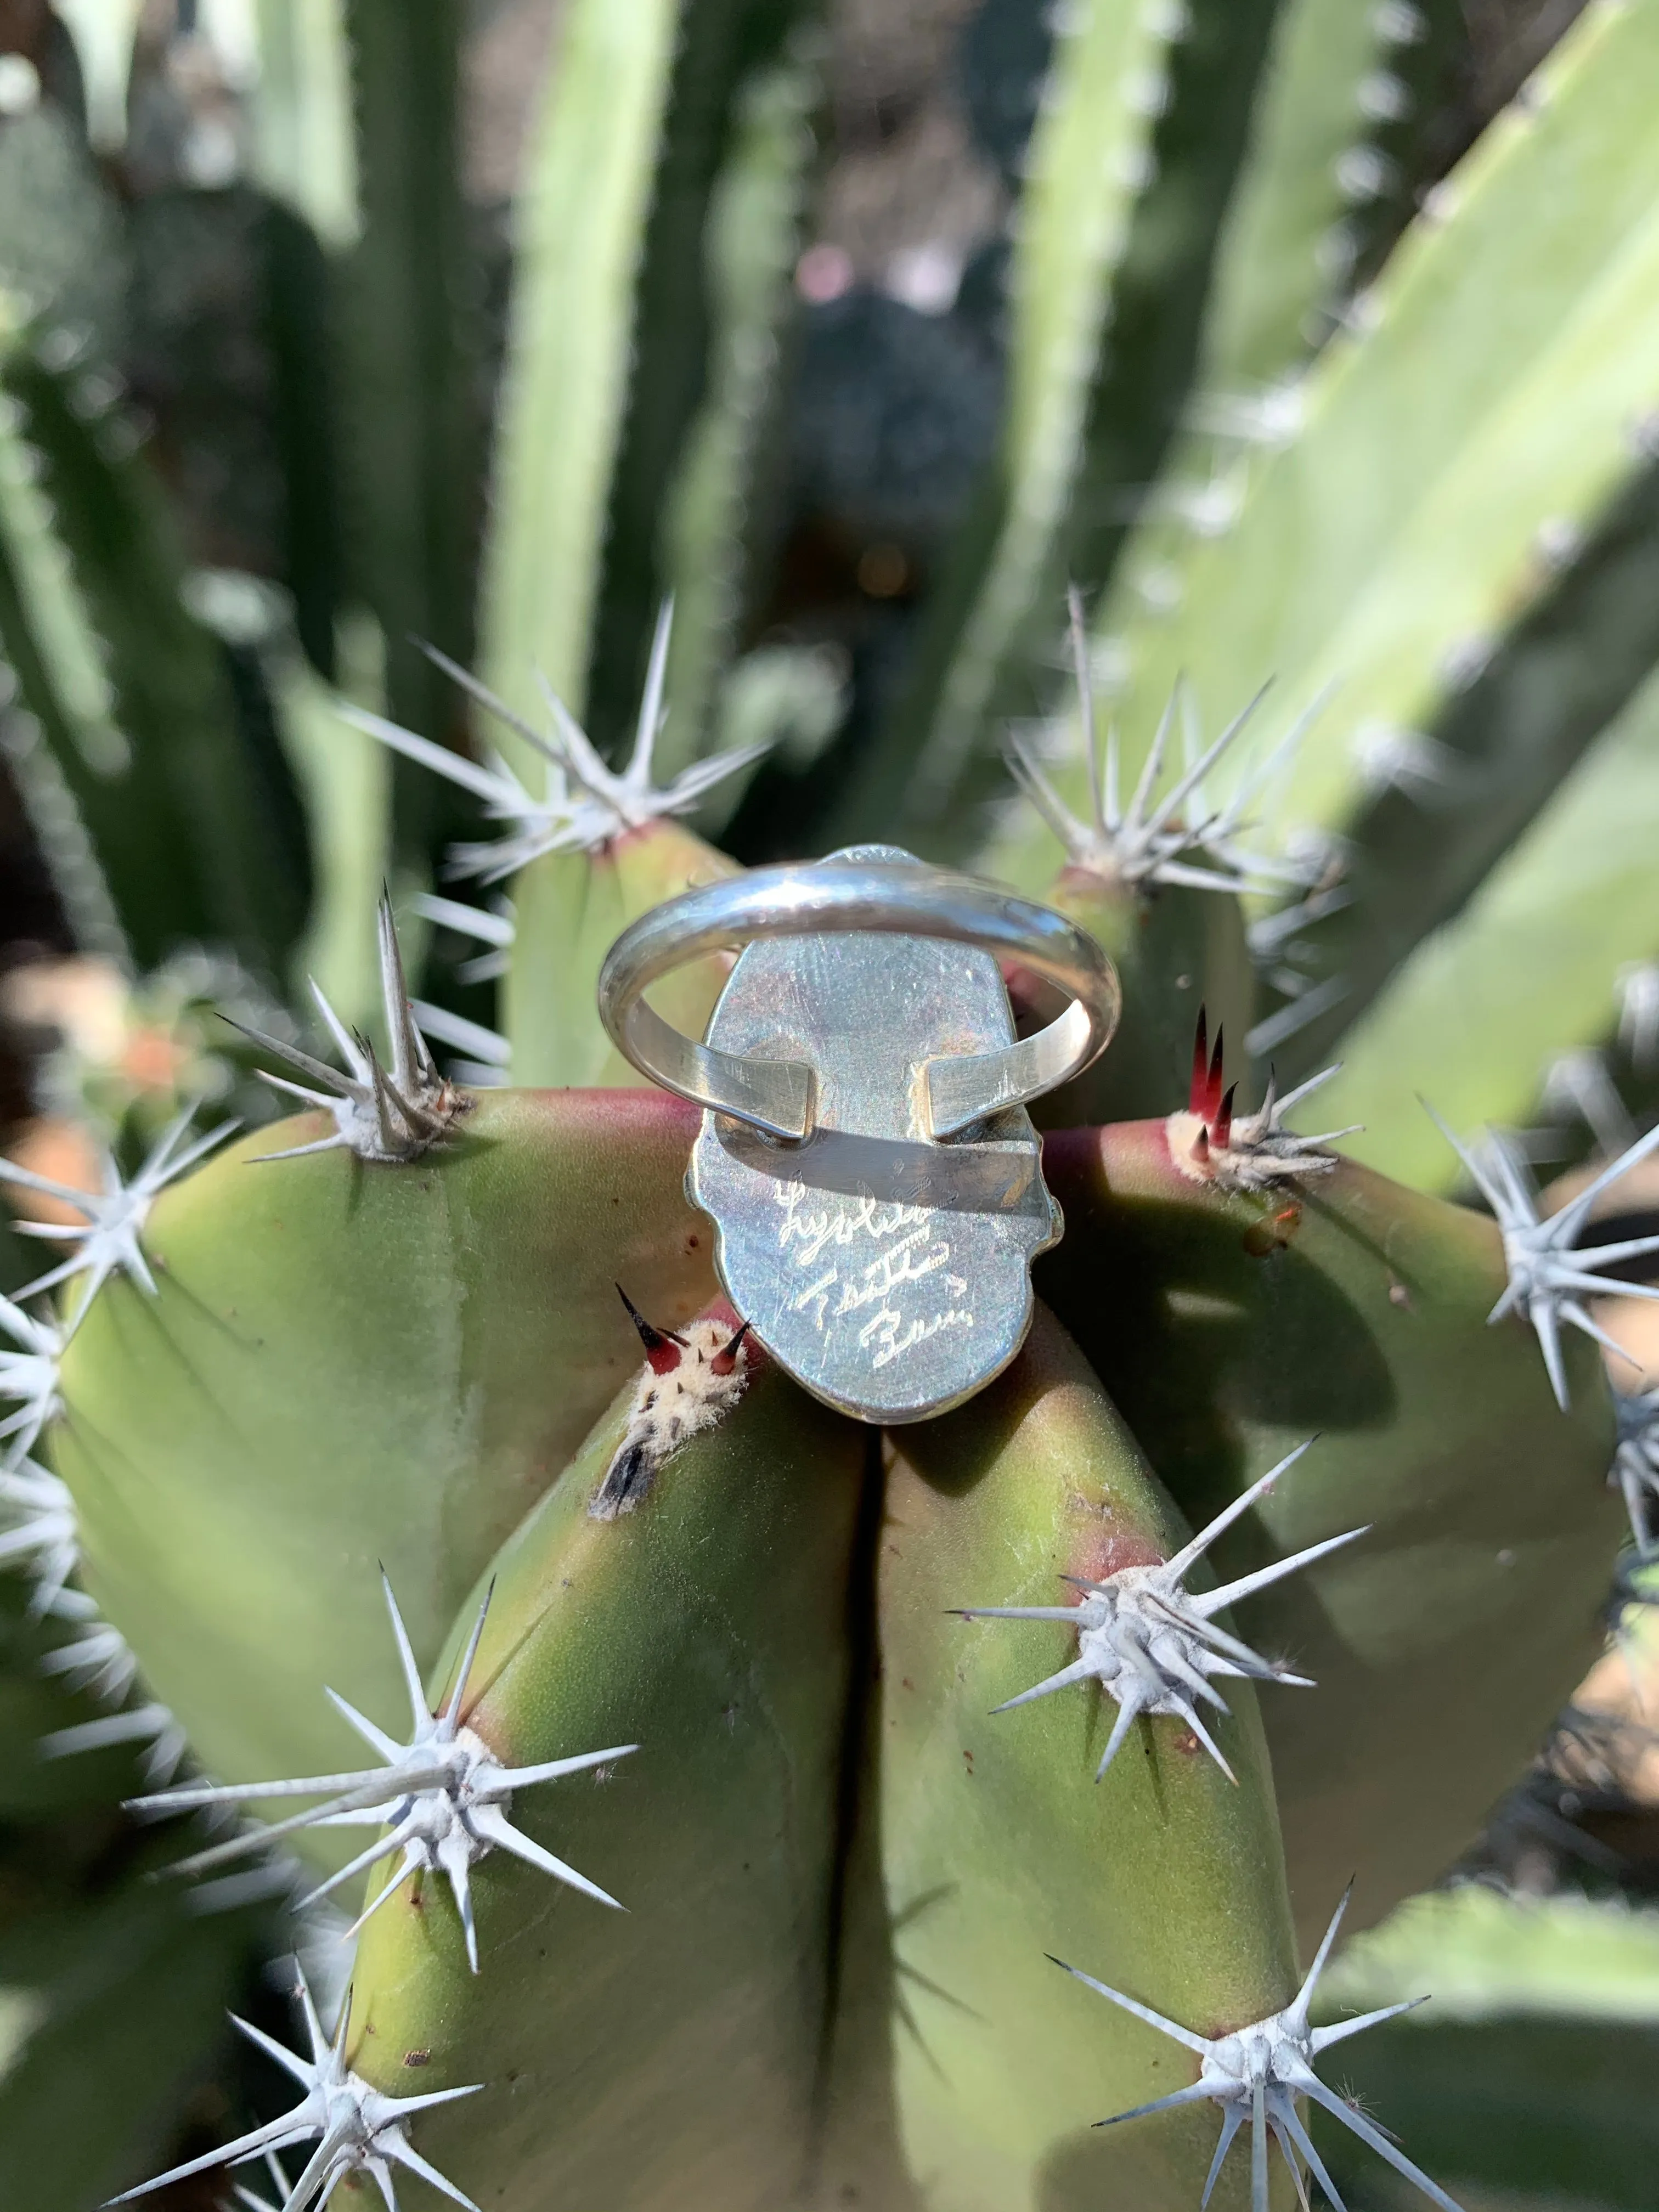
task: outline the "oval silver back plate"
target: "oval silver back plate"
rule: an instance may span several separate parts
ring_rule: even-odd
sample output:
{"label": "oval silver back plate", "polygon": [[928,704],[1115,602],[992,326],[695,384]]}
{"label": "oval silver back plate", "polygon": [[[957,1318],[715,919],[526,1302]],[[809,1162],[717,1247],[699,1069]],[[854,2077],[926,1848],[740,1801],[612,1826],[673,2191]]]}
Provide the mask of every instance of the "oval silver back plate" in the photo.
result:
{"label": "oval silver back plate", "polygon": [[[973,1395],[1013,1358],[1030,1324],[1030,1261],[1058,1239],[1062,1222],[1041,1176],[1040,1141],[1024,1108],[1001,1112],[943,1143],[927,1138],[920,1109],[920,1069],[930,1058],[989,1050],[1012,1042],[1015,1030],[998,964],[988,952],[927,938],[841,933],[753,943],[740,954],[708,1026],[707,1042],[727,1052],[807,1062],[815,1072],[817,1124],[799,1144],[773,1139],[730,1117],[705,1112],[687,1177],[688,1195],[714,1221],[717,1267],[735,1308],[779,1363],[815,1395],[860,1419],[900,1424],[940,1412]],[[832,858],[911,860],[895,848],[860,847]]]}

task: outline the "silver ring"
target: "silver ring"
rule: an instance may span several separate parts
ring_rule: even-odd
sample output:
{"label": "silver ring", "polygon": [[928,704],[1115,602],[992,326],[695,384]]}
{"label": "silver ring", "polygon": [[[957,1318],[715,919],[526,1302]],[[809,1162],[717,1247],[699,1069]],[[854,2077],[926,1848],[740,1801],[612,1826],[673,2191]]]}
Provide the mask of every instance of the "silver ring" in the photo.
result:
{"label": "silver ring", "polygon": [[642,996],[651,983],[688,961],[763,939],[861,931],[966,943],[1022,966],[1068,994],[1073,1001],[1062,1015],[1030,1037],[988,1052],[935,1058],[923,1066],[920,1096],[929,1136],[946,1139],[992,1113],[1023,1104],[1064,1083],[1090,1064],[1109,1042],[1120,1017],[1121,993],[1114,965],[1091,936],[1056,911],[968,875],[921,864],[834,860],[769,866],[687,891],[648,912],[622,933],[606,956],[597,986],[599,1017],[617,1048],[647,1078],[696,1105],[741,1120],[775,1137],[799,1140],[811,1134],[815,1120],[813,1071],[805,1062],[748,1058],[693,1042],[661,1018]]}

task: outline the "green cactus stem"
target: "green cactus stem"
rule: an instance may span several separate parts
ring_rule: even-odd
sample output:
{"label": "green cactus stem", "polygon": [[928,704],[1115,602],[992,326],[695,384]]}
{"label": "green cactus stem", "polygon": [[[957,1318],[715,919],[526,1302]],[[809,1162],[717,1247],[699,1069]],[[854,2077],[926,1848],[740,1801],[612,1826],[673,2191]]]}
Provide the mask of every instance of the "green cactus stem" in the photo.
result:
{"label": "green cactus stem", "polygon": [[672,586],[678,613],[666,687],[672,711],[661,744],[671,767],[682,767],[702,750],[766,541],[776,527],[775,496],[759,475],[777,441],[778,364],[787,344],[794,271],[817,150],[812,111],[823,94],[816,33],[791,40],[779,61],[751,73],[735,100],[731,146],[710,196],[703,247],[711,324],[707,392],[685,434],[673,483],[665,498],[655,554]]}
{"label": "green cactus stem", "polygon": [[1187,1532],[1075,1347],[1041,1307],[1020,1359],[966,1408],[903,1432],[889,1487],[880,1565],[882,1837],[896,1964],[894,2060],[902,2141],[925,2203],[946,2212],[1074,2212],[1117,2201],[1176,2212],[1199,2203],[1213,2144],[1194,2115],[1170,2117],[1140,2135],[1093,2130],[1100,2110],[1141,2101],[1170,2085],[1154,2039],[1122,2017],[1067,2005],[1044,1954],[1057,1949],[1089,1960],[1170,2012],[1222,2029],[1282,2007],[1295,1993],[1291,1937],[1263,1736],[1248,1680],[1215,1725],[1231,1782],[1182,1717],[1140,1719],[1096,1786],[1112,1732],[1110,1699],[1095,1693],[1050,1698],[1013,1717],[990,1716],[1032,1680],[1030,1642],[998,1621],[951,1618],[965,1599],[1047,1600],[1059,1576],[1097,1583],[1122,1571],[1175,1562]]}
{"label": "green cactus stem", "polygon": [[896,823],[921,849],[959,859],[999,719],[1050,690],[1048,606],[1068,574],[1092,593],[1101,584],[1172,432],[1196,350],[1216,230],[1243,151],[1250,105],[1275,9],[1272,0],[1173,7],[1146,0],[1139,8],[1091,4],[1062,15],[1030,149],[1011,270],[1010,391],[1002,441],[933,599],[927,631],[889,732],[832,818],[833,838],[892,834]]}
{"label": "green cactus stem", "polygon": [[107,1281],[82,1317],[64,1364],[54,1463],[75,1495],[88,1586],[136,1651],[153,1693],[181,1715],[200,1759],[228,1783],[343,1767],[350,1735],[321,1702],[325,1684],[345,1686],[372,1711],[391,1706],[401,1681],[392,1650],[366,1600],[380,1562],[392,1578],[423,1667],[488,1558],[551,1480],[638,1356],[611,1283],[620,1273],[667,1327],[683,1325],[713,1293],[708,1232],[681,1189],[695,1117],[661,1094],[495,1092],[480,1095],[445,1144],[411,1163],[368,1165],[341,1148],[267,1164],[260,1156],[325,1140],[335,1126],[322,1112],[245,1138],[156,1201],[143,1234],[157,1296]]}
{"label": "green cactus stem", "polygon": [[150,970],[185,945],[228,950],[262,980],[280,979],[304,923],[310,876],[309,837],[281,756],[253,746],[238,720],[222,646],[191,610],[184,547],[113,380],[76,345],[52,356],[0,316],[0,641],[25,696],[21,724],[13,716],[12,743],[48,858],[64,879],[66,906],[88,948]]}
{"label": "green cactus stem", "polygon": [[1200,1525],[1315,1430],[1322,1439],[1291,1490],[1267,1498],[1218,1543],[1218,1571],[1229,1577],[1365,1522],[1367,1540],[1319,1568],[1317,1594],[1294,1578],[1251,1599],[1246,1618],[1255,1648],[1291,1652],[1320,1692],[1264,1703],[1293,1896],[1305,1944],[1315,1944],[1331,1896],[1360,1869],[1354,1912],[1367,1924],[1453,1862],[1601,1646],[1598,1610],[1620,1510],[1605,1484],[1613,1426],[1595,1346],[1576,1334],[1560,1346],[1572,1410],[1562,1413],[1529,1327],[1512,1314],[1487,1325],[1510,1281],[1498,1224],[1344,1161],[1275,1160],[1266,1139],[1240,1164],[1236,1133],[1222,1147],[1200,1113],[1162,1121],[1048,1135],[1044,1171],[1068,1218],[1066,1242],[1038,1265],[1038,1288],[1070,1326],[1182,1508]]}
{"label": "green cactus stem", "polygon": [[[482,2201],[515,2212],[560,2200],[616,2209],[706,2204],[742,2212],[791,2203],[805,2176],[829,1981],[828,1943],[848,1686],[848,1590],[870,1467],[867,1434],[808,1398],[745,1343],[739,1401],[670,1452],[634,1510],[602,1519],[589,1511],[633,1420],[634,1385],[620,1395],[556,1486],[501,1553],[465,1723],[506,1762],[534,1764],[573,1743],[641,1740],[644,1748],[610,1781],[559,1792],[557,1848],[603,1874],[629,1911],[598,1913],[497,1852],[473,1874],[484,1972],[471,1975],[459,1926],[432,1893],[399,1890],[364,1929],[357,1960],[354,2065],[389,2094],[407,2080],[404,2054],[420,2051],[424,2080],[491,2081],[492,2094],[453,2112],[422,2138],[432,2155]],[[525,1833],[551,1843],[544,1793],[529,1793],[514,1811]]]}
{"label": "green cactus stem", "polygon": [[[97,1805],[82,1793],[81,1821],[34,1836],[38,1876],[9,1850],[4,1911],[0,1911],[0,1985],[6,1992],[7,2066],[0,2085],[0,2138],[4,2143],[8,2194],[35,2212],[85,2212],[159,2163],[175,2132],[212,2096],[223,2044],[225,2010],[245,1988],[269,1933],[263,1914],[252,1911],[206,1914],[191,1909],[182,1889],[155,1881],[165,1863],[152,1844],[88,1868],[88,1828],[97,1833]],[[82,1788],[109,1790],[110,1764],[88,1760],[77,1768],[46,1768],[53,1782],[76,1773]],[[89,2106],[86,2085],[90,2077],[101,2085]]]}

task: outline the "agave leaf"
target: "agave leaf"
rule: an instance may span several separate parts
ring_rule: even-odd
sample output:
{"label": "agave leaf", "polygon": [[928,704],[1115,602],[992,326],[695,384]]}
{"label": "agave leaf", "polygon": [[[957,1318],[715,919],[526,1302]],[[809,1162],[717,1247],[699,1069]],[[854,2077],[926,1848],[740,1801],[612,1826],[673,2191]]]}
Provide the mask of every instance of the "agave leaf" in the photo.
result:
{"label": "agave leaf", "polygon": [[[471,303],[477,289],[460,183],[459,94],[461,12],[451,5],[411,9],[400,0],[343,0],[356,115],[362,233],[341,269],[341,423],[362,589],[386,638],[386,691],[392,717],[415,729],[440,733],[453,719],[453,692],[419,647],[429,642],[465,665],[471,659],[474,510],[481,444],[475,397],[481,322]],[[401,770],[395,778],[400,846],[422,861],[439,822],[430,779]]]}
{"label": "agave leaf", "polygon": [[807,188],[817,153],[812,113],[820,94],[819,74],[804,40],[772,67],[750,72],[737,98],[729,152],[709,200],[702,247],[711,327],[706,392],[686,431],[676,473],[664,500],[658,556],[676,608],[665,690],[669,718],[658,748],[661,769],[671,775],[705,749],[720,678],[730,659],[748,587],[757,529],[770,520],[757,464],[773,458],[775,399]]}
{"label": "agave leaf", "polygon": [[1354,1925],[1364,1926],[1443,1873],[1531,1753],[1601,1646],[1599,1607],[1620,1531],[1620,1504],[1606,1485],[1613,1419],[1596,1348],[1567,1330],[1571,1413],[1559,1412],[1533,1331],[1517,1317],[1486,1322],[1507,1281],[1496,1223],[1346,1162],[1286,1189],[1232,1195],[1176,1161],[1164,1121],[1050,1135],[1044,1169],[1067,1218],[1066,1239],[1039,1265],[1038,1288],[1066,1322],[1176,1498],[1199,1524],[1316,1431],[1321,1439],[1292,1491],[1269,1498],[1216,1547],[1216,1572],[1231,1576],[1350,1528],[1370,1525],[1363,1543],[1240,1607],[1241,1632],[1259,1649],[1291,1653],[1318,1692],[1263,1699],[1292,1895],[1305,1948],[1356,1868]]}
{"label": "agave leaf", "polygon": [[1240,154],[1275,0],[1182,8],[1091,1],[1062,14],[1030,155],[1011,276],[1012,322],[1004,441],[939,586],[913,672],[870,768],[841,795],[831,836],[892,835],[899,809],[906,837],[939,848],[970,833],[963,775],[1000,716],[1030,713],[1033,690],[1048,690],[1053,615],[1067,578],[1091,590],[1103,579],[1139,492],[1156,471],[1194,356],[1215,230]]}
{"label": "agave leaf", "polygon": [[1490,869],[1557,796],[1588,747],[1621,715],[1659,656],[1659,471],[1649,467],[1630,488],[1558,586],[1522,620],[1490,665],[1448,709],[1431,743],[1431,772],[1445,784],[1444,800],[1407,785],[1382,793],[1347,832],[1348,902],[1323,922],[1304,948],[1299,980],[1307,988],[1286,1011],[1297,1031],[1279,1057],[1293,1079],[1319,1066],[1433,926],[1453,921]]}
{"label": "agave leaf", "polygon": [[254,1158],[325,1133],[315,1115],[246,1138],[158,1200],[144,1231],[159,1295],[106,1284],[73,1338],[62,1380],[67,1411],[52,1439],[53,1459],[76,1498],[89,1589],[136,1651],[152,1692],[173,1707],[209,1770],[233,1782],[339,1770],[354,1740],[322,1698],[331,1686],[372,1712],[398,1709],[401,1682],[379,1611],[378,1565],[391,1576],[422,1665],[488,1557],[546,1486],[639,1355],[613,1285],[619,1279],[665,1328],[678,1325],[711,1295],[708,1232],[680,1188],[693,1117],[662,1094],[492,1092],[480,1097],[445,1146],[404,1167],[366,1167],[343,1152],[264,1164]]}
{"label": "agave leaf", "polygon": [[257,0],[260,70],[251,97],[255,174],[265,189],[302,216],[319,239],[337,250],[354,244],[360,229],[349,56],[343,0]]}
{"label": "agave leaf", "polygon": [[514,1825],[603,1881],[628,1911],[608,1913],[498,1850],[474,1869],[482,1971],[471,1973],[456,1916],[440,1902],[400,1892],[367,1923],[356,1965],[353,2063],[384,2090],[405,2086],[404,2052],[422,2052],[421,2086],[513,2081],[423,2124],[422,2151],[477,2199],[517,2212],[564,2200],[629,2212],[769,2212],[793,2200],[805,2174],[829,1975],[826,1942],[838,1840],[837,1799],[850,1668],[847,1608],[872,1439],[761,1363],[742,1399],[718,1426],[693,1436],[666,1460],[637,1509],[609,1521],[591,1517],[587,1504],[621,1437],[625,1406],[604,1418],[559,1485],[499,1554],[467,1723],[504,1757],[526,1764],[595,1744],[638,1740],[641,1748],[596,1784],[583,1778],[514,1800]]}
{"label": "agave leaf", "polygon": [[[521,198],[516,291],[495,467],[495,520],[487,559],[482,615],[483,671],[489,686],[518,714],[539,717],[538,671],[575,714],[583,713],[589,648],[611,477],[627,402],[635,317],[635,284],[682,14],[675,0],[576,0],[565,16]],[[501,749],[521,775],[539,776],[541,763],[508,732]]]}
{"label": "agave leaf", "polygon": [[1564,783],[1556,799],[1501,860],[1462,912],[1420,943],[1344,1040],[1342,1069],[1321,1094],[1321,1111],[1332,1123],[1364,1122],[1346,1149],[1373,1166],[1422,1188],[1451,1184],[1458,1164],[1419,1103],[1427,1096],[1456,1129],[1526,1122],[1557,1054],[1597,1043],[1608,1029],[1620,969],[1659,949],[1659,890],[1652,860],[1659,825],[1659,678],[1651,677]]}
{"label": "agave leaf", "polygon": [[[1405,84],[1389,70],[1429,26],[1412,5],[1353,7],[1345,0],[1289,0],[1278,11],[1238,179],[1216,241],[1213,283],[1205,313],[1201,349],[1180,431],[1139,503],[1110,605],[1140,608],[1138,619],[1150,624],[1186,591],[1188,573],[1203,547],[1231,528],[1247,488],[1252,442],[1272,442],[1275,411],[1296,404],[1296,382],[1329,331],[1350,257],[1346,215],[1355,199],[1388,173],[1364,106],[1381,84],[1405,97]],[[1109,690],[1117,677],[1122,647],[1115,647],[1101,672]]]}
{"label": "agave leaf", "polygon": [[[1282,726],[1329,684],[1335,695],[1288,781],[1283,823],[1346,829],[1375,793],[1379,752],[1420,741],[1618,503],[1644,465],[1640,427],[1659,367],[1659,325],[1650,312],[1659,250],[1659,154],[1637,114],[1659,33],[1650,9],[1595,7],[1585,11],[1517,101],[1445,181],[1309,378],[1279,449],[1261,461],[1236,526],[1195,559],[1179,607],[1134,611],[1133,568],[1127,565],[1099,629],[1126,686],[1120,705],[1130,758],[1145,749],[1175,672],[1184,668],[1203,717],[1227,712],[1269,675],[1276,680],[1269,712]],[[1627,649],[1588,668],[1583,683],[1606,694],[1504,767],[1502,805],[1454,780],[1444,794],[1449,820],[1474,843],[1478,871],[1548,795],[1565,763],[1626,696],[1644,660],[1646,605],[1638,594],[1606,618],[1622,623]],[[1424,927],[1447,906],[1416,900]]]}
{"label": "agave leaf", "polygon": [[1278,384],[1304,364],[1323,334],[1337,288],[1346,274],[1333,235],[1353,204],[1376,194],[1363,157],[1376,127],[1364,111],[1371,80],[1426,32],[1426,18],[1410,4],[1354,8],[1341,0],[1288,0],[1274,21],[1271,49],[1253,114],[1246,156],[1220,234],[1195,398],[1200,415],[1213,399],[1244,399]]}

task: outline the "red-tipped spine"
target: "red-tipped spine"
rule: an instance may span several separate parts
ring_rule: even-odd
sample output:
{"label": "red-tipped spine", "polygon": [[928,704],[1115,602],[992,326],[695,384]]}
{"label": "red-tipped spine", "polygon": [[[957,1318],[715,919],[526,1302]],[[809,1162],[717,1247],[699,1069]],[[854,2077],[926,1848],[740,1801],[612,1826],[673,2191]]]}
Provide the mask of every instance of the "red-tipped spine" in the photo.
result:
{"label": "red-tipped spine", "polygon": [[710,1369],[714,1375],[724,1377],[734,1373],[742,1344],[750,1324],[745,1319],[725,1346],[710,1359]]}
{"label": "red-tipped spine", "polygon": [[1222,1104],[1224,1024],[1218,1026],[1212,1051],[1207,1051],[1207,1010],[1201,1005],[1197,1019],[1188,1109],[1208,1124],[1213,1124]]}
{"label": "red-tipped spine", "polygon": [[660,1376],[673,1372],[678,1366],[682,1358],[684,1340],[673,1333],[659,1330],[646,1320],[618,1283],[618,1294],[641,1338],[648,1364],[653,1373]]}
{"label": "red-tipped spine", "polygon": [[1221,1107],[1224,1079],[1224,1027],[1218,1025],[1208,1073],[1204,1113],[1204,1119],[1213,1125]]}
{"label": "red-tipped spine", "polygon": [[1208,1058],[1206,1008],[1200,1004],[1197,1018],[1189,1089],[1188,1110],[1194,1115],[1204,1116],[1207,1080]]}
{"label": "red-tipped spine", "polygon": [[1230,1142],[1237,1084],[1228,1088],[1210,1125],[1211,1139],[1216,1149],[1225,1151]]}

